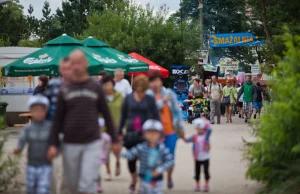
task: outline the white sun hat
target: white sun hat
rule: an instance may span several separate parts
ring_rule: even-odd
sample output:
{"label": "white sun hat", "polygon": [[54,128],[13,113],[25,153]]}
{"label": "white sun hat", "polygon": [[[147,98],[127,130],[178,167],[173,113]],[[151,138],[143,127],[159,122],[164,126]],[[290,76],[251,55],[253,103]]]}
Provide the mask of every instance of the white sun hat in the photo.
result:
{"label": "white sun hat", "polygon": [[161,132],[163,129],[162,123],[160,121],[152,119],[150,119],[146,121],[143,125],[143,131],[155,130]]}
{"label": "white sun hat", "polygon": [[27,106],[29,110],[33,105],[42,105],[46,107],[47,108],[49,108],[49,102],[48,98],[44,97],[46,96],[40,95],[35,95],[31,97],[30,98],[28,101]]}

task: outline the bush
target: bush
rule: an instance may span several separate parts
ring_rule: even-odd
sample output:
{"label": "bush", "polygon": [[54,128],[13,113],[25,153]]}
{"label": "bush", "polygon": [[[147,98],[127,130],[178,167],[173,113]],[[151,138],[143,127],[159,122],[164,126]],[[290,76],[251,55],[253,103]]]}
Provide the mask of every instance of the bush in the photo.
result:
{"label": "bush", "polygon": [[265,190],[261,193],[284,194],[300,194],[300,132],[298,123],[300,120],[300,36],[293,36],[287,33],[283,36],[287,49],[285,53],[285,58],[279,62],[278,67],[275,73],[275,80],[272,85],[273,102],[266,113],[262,117],[260,125],[258,127],[258,140],[250,148],[247,153],[247,157],[250,158],[250,163],[246,176],[251,179],[256,180],[266,185]]}
{"label": "bush", "polygon": [[[4,135],[2,131],[3,130],[0,130],[0,189],[0,193],[7,190],[9,187],[16,183],[17,182],[13,179],[19,174],[19,161],[17,156],[15,156],[11,157],[4,153],[4,147],[5,143],[7,140],[7,135]],[[3,117],[0,117],[0,123],[3,123]],[[3,127],[1,126],[0,126],[0,129]]]}

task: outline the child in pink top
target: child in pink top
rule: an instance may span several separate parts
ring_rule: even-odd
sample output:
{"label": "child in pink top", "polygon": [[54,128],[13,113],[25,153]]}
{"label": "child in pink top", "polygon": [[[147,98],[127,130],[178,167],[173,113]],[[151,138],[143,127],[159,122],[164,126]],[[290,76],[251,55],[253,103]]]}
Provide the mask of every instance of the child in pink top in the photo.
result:
{"label": "child in pink top", "polygon": [[[102,147],[100,160],[101,164],[106,164],[110,148],[111,142],[111,138],[107,133],[103,132],[101,132],[101,141]],[[98,193],[102,193],[103,191],[102,185],[101,182],[101,177],[99,174],[99,181],[97,189]],[[104,128],[105,122],[103,118],[100,118],[99,121],[99,126],[100,130],[101,130],[103,126]]]}
{"label": "child in pink top", "polygon": [[209,190],[209,181],[210,177],[209,170],[209,164],[210,154],[209,152],[210,148],[210,144],[209,139],[211,132],[210,122],[203,118],[199,118],[192,121],[197,131],[198,132],[189,138],[185,139],[186,142],[192,142],[193,144],[193,154],[195,162],[195,177],[196,183],[195,190],[196,192],[200,192],[200,177],[201,167],[203,164],[204,168],[205,180],[204,192],[208,192]]}

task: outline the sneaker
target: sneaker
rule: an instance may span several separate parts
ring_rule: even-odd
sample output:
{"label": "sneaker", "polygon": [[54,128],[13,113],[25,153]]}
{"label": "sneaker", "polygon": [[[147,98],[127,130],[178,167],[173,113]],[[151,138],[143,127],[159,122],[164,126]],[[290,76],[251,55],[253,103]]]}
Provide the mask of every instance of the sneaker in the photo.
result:
{"label": "sneaker", "polygon": [[239,118],[243,117],[241,115],[241,114],[239,114]]}
{"label": "sneaker", "polygon": [[101,185],[100,184],[97,188],[97,192],[100,193],[104,192],[103,191],[103,189]]}
{"label": "sneaker", "polygon": [[209,192],[209,186],[207,185],[205,185],[203,192]]}
{"label": "sneaker", "polygon": [[254,114],[254,119],[256,119],[256,114]]}
{"label": "sneaker", "polygon": [[195,191],[196,192],[200,192],[201,190],[200,185],[196,185],[195,188],[194,192]]}
{"label": "sneaker", "polygon": [[167,185],[168,189],[173,189],[174,185],[172,180],[169,180]]}
{"label": "sneaker", "polygon": [[212,120],[211,124],[215,124],[214,120],[213,122]]}
{"label": "sneaker", "polygon": [[245,123],[248,123],[248,118],[245,118]]}

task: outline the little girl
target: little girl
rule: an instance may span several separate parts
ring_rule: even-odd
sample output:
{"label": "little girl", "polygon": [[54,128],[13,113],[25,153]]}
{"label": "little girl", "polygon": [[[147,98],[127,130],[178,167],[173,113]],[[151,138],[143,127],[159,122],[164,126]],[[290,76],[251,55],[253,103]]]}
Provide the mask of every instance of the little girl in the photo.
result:
{"label": "little girl", "polygon": [[195,189],[196,193],[201,191],[200,186],[200,179],[201,165],[205,166],[204,167],[205,181],[205,185],[203,191],[208,193],[209,189],[209,181],[210,177],[209,170],[209,163],[210,155],[209,151],[210,147],[209,138],[211,132],[210,123],[206,119],[202,118],[199,118],[192,121],[198,133],[194,135],[184,141],[188,142],[192,142],[193,144],[193,153],[195,161],[195,176],[196,184]]}
{"label": "little girl", "polygon": [[[102,131],[101,134],[101,142],[102,146],[101,159],[100,157],[101,164],[106,164],[108,156],[111,143],[111,137],[106,133]],[[103,192],[103,190],[101,182],[101,176],[99,173],[99,181],[97,189],[98,194]],[[99,121],[99,127],[101,131],[102,129],[103,126],[104,128],[105,122],[103,118],[100,118]]]}

